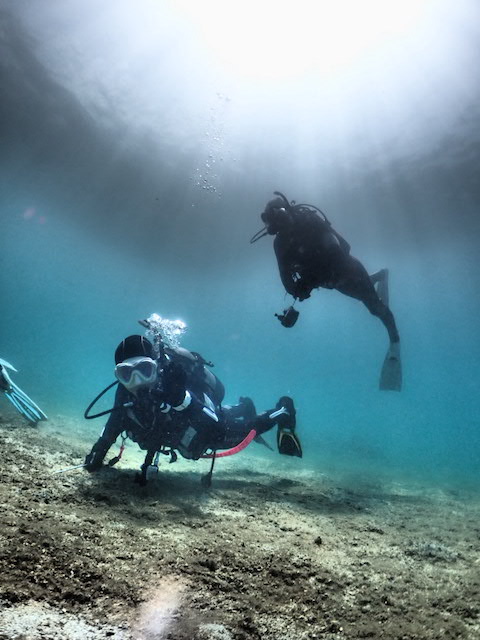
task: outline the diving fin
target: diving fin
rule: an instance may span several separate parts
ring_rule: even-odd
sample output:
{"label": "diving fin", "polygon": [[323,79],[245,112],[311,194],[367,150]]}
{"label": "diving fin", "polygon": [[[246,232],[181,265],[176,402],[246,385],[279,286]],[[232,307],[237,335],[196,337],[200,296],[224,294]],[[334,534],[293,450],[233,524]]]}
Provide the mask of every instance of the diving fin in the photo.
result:
{"label": "diving fin", "polygon": [[293,400],[288,396],[282,396],[276,404],[276,410],[269,414],[269,418],[276,421],[278,426],[277,435],[277,446],[280,454],[299,457],[302,457],[302,450],[300,442],[294,432],[296,425],[296,412]]}
{"label": "diving fin", "polygon": [[5,392],[7,398],[22,416],[23,415],[30,423],[35,424],[40,421],[48,419],[45,413],[23,392],[12,382],[12,389]]}
{"label": "diving fin", "polygon": [[17,371],[14,367],[4,360],[0,358],[0,391],[3,391],[7,398],[19,413],[25,417],[30,423],[35,424],[42,420],[47,420],[47,417],[35,403],[13,382],[7,372],[7,368],[13,371]]}
{"label": "diving fin", "polygon": [[11,370],[15,372],[17,372],[17,369],[12,365],[5,360],[1,358],[0,359],[0,367],[4,367]]}
{"label": "diving fin", "polygon": [[303,455],[301,446],[300,442],[298,438],[292,430],[284,428],[279,427],[277,433],[277,440],[278,450],[280,454],[299,457],[301,458]]}
{"label": "diving fin", "polygon": [[266,447],[272,451],[274,450],[272,446],[262,437],[263,436],[259,434],[255,436],[254,441],[257,443],[262,445]]}
{"label": "diving fin", "polygon": [[395,342],[390,344],[390,346],[384,361],[381,373],[379,386],[380,390],[385,390],[400,391],[402,387],[402,370],[400,354],[400,342]]}

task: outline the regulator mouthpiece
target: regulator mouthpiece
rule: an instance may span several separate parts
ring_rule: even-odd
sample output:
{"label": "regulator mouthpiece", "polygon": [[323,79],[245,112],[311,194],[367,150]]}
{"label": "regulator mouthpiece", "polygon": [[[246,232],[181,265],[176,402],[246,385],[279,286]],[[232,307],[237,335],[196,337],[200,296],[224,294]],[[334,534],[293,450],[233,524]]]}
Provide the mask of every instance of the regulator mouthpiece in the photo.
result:
{"label": "regulator mouthpiece", "polygon": [[256,233],[250,240],[250,244],[252,244],[256,242],[258,240],[268,235],[268,231],[267,231],[266,227],[264,227]]}

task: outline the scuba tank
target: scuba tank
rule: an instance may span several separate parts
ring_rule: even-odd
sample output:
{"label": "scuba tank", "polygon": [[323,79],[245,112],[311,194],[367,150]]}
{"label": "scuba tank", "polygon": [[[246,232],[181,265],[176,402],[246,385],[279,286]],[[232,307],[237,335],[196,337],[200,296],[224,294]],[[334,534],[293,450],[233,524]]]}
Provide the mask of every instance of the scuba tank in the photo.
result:
{"label": "scuba tank", "polygon": [[284,201],[286,210],[294,216],[305,214],[308,212],[318,214],[320,214],[322,221],[328,226],[329,230],[335,237],[338,241],[340,246],[345,253],[349,254],[351,249],[350,245],[333,227],[330,221],[324,212],[318,207],[314,205],[304,203],[298,204],[294,201],[289,202],[285,195],[279,191],[275,191],[274,194],[280,197]]}
{"label": "scuba tank", "polygon": [[199,353],[190,351],[182,347],[178,347],[175,349],[166,348],[166,354],[171,360],[180,364],[187,373],[187,386],[195,392],[199,397],[205,394],[210,397],[216,406],[220,405],[224,399],[225,391],[223,383],[206,367],[214,367],[213,363],[204,359]]}

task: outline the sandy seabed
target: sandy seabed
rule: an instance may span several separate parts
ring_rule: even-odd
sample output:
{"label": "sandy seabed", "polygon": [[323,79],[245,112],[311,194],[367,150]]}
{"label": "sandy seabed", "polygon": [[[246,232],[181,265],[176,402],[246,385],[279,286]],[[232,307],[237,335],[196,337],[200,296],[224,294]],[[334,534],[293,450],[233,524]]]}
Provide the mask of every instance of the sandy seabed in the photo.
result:
{"label": "sandy seabed", "polygon": [[365,638],[401,640],[480,639],[480,496],[391,482],[352,485],[320,474],[298,460],[286,460],[270,453],[263,458],[246,452],[217,462],[211,489],[201,487],[200,476],[208,470],[208,461],[169,463],[164,457],[158,478],[143,488],[132,481],[143,456],[132,443],[117,466],[92,475],[82,470],[58,474],[52,472],[81,462],[95,438],[80,434],[84,424],[60,416],[35,428],[5,416],[0,423],[0,639],[94,640],[108,638],[116,640],[344,640]]}

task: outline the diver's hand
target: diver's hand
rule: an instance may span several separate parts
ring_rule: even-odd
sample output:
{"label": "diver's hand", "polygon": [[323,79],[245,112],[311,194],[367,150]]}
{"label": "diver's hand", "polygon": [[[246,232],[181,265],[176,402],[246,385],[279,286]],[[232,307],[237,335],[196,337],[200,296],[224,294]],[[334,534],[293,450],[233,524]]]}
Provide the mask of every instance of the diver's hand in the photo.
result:
{"label": "diver's hand", "polygon": [[295,297],[300,301],[302,301],[310,297],[311,293],[311,288],[308,286],[300,282],[298,282],[295,288]]}
{"label": "diver's hand", "polygon": [[103,458],[96,452],[93,449],[85,458],[85,469],[90,472],[94,472],[100,470],[103,465]]}

